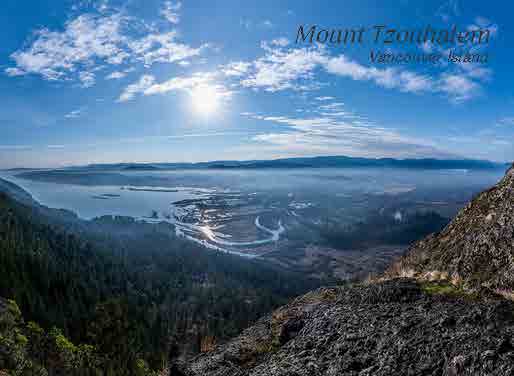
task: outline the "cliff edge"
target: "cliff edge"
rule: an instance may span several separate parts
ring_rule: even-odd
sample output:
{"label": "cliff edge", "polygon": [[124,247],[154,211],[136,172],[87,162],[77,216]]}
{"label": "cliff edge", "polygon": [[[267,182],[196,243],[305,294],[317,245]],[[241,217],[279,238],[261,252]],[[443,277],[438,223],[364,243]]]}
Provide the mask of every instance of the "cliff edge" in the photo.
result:
{"label": "cliff edge", "polygon": [[449,280],[454,284],[463,286],[470,289],[478,289],[486,287],[508,295],[514,290],[514,164],[499,183],[475,197],[440,233],[431,235],[416,243],[408,249],[405,255],[392,265],[386,273],[386,277],[414,277],[418,279],[435,280]]}

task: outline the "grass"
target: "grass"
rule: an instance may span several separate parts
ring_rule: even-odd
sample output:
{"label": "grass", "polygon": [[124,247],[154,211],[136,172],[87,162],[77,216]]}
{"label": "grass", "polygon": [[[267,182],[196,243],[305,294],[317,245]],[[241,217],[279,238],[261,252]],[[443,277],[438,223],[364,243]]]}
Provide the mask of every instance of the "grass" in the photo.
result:
{"label": "grass", "polygon": [[460,289],[450,284],[440,283],[434,283],[430,282],[428,283],[424,283],[422,287],[422,290],[428,294],[433,295],[453,295],[457,293]]}
{"label": "grass", "polygon": [[457,298],[478,299],[477,293],[467,291],[460,287],[447,282],[440,282],[425,282],[421,283],[421,288],[426,294],[431,295],[440,295],[453,297]]}

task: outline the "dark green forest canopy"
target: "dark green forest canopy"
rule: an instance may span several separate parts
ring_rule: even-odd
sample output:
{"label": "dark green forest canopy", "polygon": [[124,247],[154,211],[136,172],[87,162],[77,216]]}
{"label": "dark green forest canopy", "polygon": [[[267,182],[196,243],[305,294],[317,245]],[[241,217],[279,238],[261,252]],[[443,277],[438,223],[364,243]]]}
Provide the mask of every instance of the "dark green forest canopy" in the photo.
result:
{"label": "dark green forest canopy", "polygon": [[[110,369],[113,374],[136,374],[145,368],[159,370],[167,363],[171,343],[180,352],[192,353],[233,336],[261,316],[293,297],[317,286],[320,282],[307,280],[295,274],[285,272],[259,262],[210,251],[176,237],[168,224],[143,224],[128,218],[105,217],[94,221],[82,221],[75,217],[52,212],[47,208],[23,205],[0,192],[0,296],[16,301],[27,323],[17,323],[22,345],[14,340],[15,348],[33,363],[42,367],[86,367]],[[42,341],[41,348],[47,350],[35,351],[35,341]],[[0,348],[0,357],[7,358]]]}

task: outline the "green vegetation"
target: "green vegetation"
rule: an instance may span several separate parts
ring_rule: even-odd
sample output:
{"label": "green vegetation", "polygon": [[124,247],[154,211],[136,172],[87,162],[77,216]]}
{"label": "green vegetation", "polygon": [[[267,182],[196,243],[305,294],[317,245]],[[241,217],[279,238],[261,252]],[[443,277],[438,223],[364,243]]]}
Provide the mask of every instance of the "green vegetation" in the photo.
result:
{"label": "green vegetation", "polygon": [[430,295],[442,295],[457,298],[462,298],[470,300],[478,299],[478,293],[464,290],[462,286],[458,286],[445,281],[426,281],[421,284],[421,287],[424,292]]}
{"label": "green vegetation", "polygon": [[220,342],[236,334],[265,313],[286,302],[289,298],[316,287],[316,283],[272,268],[261,263],[215,252],[209,252],[174,236],[169,224],[154,225],[137,223],[131,219],[106,217],[92,222],[59,220],[40,209],[24,206],[0,193],[0,296],[10,299],[7,309],[0,310],[0,368],[13,374],[128,375],[148,375],[165,367],[171,353],[197,353],[206,340]]}
{"label": "green vegetation", "polygon": [[460,293],[460,289],[459,289],[455,286],[448,283],[444,283],[440,282],[436,283],[432,282],[427,282],[422,285],[422,290],[428,294],[433,295],[456,295]]}
{"label": "green vegetation", "polygon": [[449,221],[435,212],[429,211],[427,212],[416,212],[409,216],[398,221],[391,215],[380,215],[370,216],[365,222],[361,222],[351,225],[343,225],[337,222],[333,223],[329,222],[325,224],[321,229],[322,244],[338,249],[356,249],[388,244],[398,245],[409,244],[431,233],[440,231]]}

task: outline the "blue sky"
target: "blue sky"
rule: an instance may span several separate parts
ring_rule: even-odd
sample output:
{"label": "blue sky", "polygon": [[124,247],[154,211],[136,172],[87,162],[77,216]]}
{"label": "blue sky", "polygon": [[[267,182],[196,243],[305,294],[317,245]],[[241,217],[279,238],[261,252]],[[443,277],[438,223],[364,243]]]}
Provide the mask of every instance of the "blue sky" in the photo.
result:
{"label": "blue sky", "polygon": [[[2,133],[0,144],[0,167],[40,167],[109,162],[163,162],[232,159],[265,159],[296,156],[331,155],[408,157],[479,158],[503,161],[514,160],[514,100],[512,71],[514,30],[510,17],[514,9],[508,2],[485,3],[481,1],[347,1],[341,2],[279,1],[242,2],[238,1],[64,1],[6,1],[0,16],[0,118]],[[295,44],[298,25],[339,28],[371,27],[378,24],[404,29],[418,29],[428,25],[441,29],[457,25],[459,29],[486,28],[491,31],[490,43],[477,51],[490,55],[486,64],[375,64],[368,59],[370,50],[387,50],[383,46],[370,44],[340,46]],[[445,52],[452,46],[423,45],[387,47],[389,52]]]}

